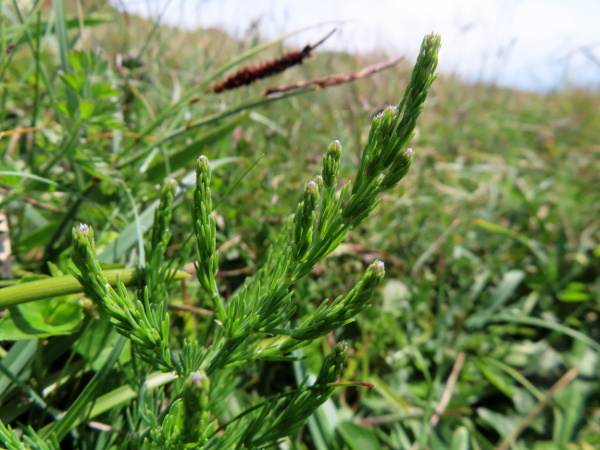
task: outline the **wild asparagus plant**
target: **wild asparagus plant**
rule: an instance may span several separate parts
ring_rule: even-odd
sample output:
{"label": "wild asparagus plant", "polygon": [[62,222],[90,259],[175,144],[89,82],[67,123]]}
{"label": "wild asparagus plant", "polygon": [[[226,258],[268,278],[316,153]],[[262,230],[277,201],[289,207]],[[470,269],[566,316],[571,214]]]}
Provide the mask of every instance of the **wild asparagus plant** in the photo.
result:
{"label": "wild asparagus plant", "polygon": [[130,339],[141,358],[153,369],[178,374],[168,406],[163,412],[155,406],[162,396],[140,391],[138,404],[129,411],[130,443],[154,447],[263,448],[294,432],[333,392],[332,384],[339,378],[348,348],[341,342],[325,360],[316,382],[309,387],[305,383],[292,392],[281,394],[258,404],[217,428],[219,402],[233,387],[225,381],[236,367],[260,359],[290,359],[291,352],[354,320],[356,315],[367,308],[374,292],[384,275],[384,264],[374,260],[363,277],[350,292],[331,301],[325,299],[313,313],[298,319],[294,317],[298,300],[294,295],[294,284],[312,272],[315,265],[339,246],[349,230],[358,226],[377,206],[379,194],[392,188],[407,174],[415,153],[406,146],[414,135],[416,121],[424,106],[427,93],[434,79],[440,42],[439,36],[432,34],[425,37],[408,86],[398,105],[389,107],[373,118],[369,136],[352,189],[349,182],[337,191],[342,147],[337,140],[329,146],[324,156],[321,174],[306,184],[295,214],[285,222],[279,235],[270,247],[264,265],[238,289],[228,301],[222,297],[217,278],[219,256],[216,250],[216,227],[210,189],[211,175],[208,158],[199,156],[196,169],[197,178],[192,209],[196,242],[196,274],[202,288],[214,305],[215,323],[210,345],[188,338],[177,350],[169,339],[168,288],[168,266],[163,266],[164,251],[170,237],[168,231],[175,185],[171,182],[164,184],[145,260],[146,285],[139,290],[137,299],[119,282],[116,290],[108,284],[95,256],[93,230],[87,224],[74,228],[74,262],[78,270],[77,276],[88,296],[124,336]]}

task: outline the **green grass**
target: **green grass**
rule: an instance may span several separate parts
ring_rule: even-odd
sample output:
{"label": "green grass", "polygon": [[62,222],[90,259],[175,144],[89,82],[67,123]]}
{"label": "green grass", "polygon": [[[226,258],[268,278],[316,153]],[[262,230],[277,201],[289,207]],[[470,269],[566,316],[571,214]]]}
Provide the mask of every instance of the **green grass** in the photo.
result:
{"label": "green grass", "polygon": [[[258,401],[296,388],[308,374],[314,377],[338,341],[351,344],[341,380],[373,383],[375,387],[337,387],[334,394],[281,448],[381,448],[490,449],[515,443],[513,448],[593,448],[600,445],[600,387],[598,378],[600,273],[600,144],[600,93],[579,89],[539,95],[469,84],[442,75],[433,86],[411,145],[417,154],[410,172],[397,188],[384,194],[373,215],[348,235],[344,243],[296,286],[297,318],[312,313],[323,299],[348,293],[375,258],[386,262],[386,275],[371,307],[356,319],[303,349],[304,359],[295,362],[261,360],[236,368],[225,381],[211,378],[211,385],[229,385],[211,419],[222,425]],[[3,51],[0,56],[1,85],[0,210],[8,217],[13,276],[2,284],[70,274],[72,249],[71,229],[81,222],[93,225],[100,259],[106,269],[134,268],[143,256],[142,234],[151,224],[158,185],[166,173],[179,180],[194,170],[195,157],[205,153],[213,163],[212,187],[222,295],[228,296],[263,265],[267,245],[299,202],[302,185],[320,172],[321,158],[333,138],[342,142],[341,182],[354,178],[373,115],[399,99],[410,77],[411,62],[350,84],[258,105],[249,112],[224,117],[248,99],[258,98],[264,88],[356,69],[371,60],[343,54],[318,54],[280,76],[225,94],[204,94],[210,76],[236,57],[253,51],[249,44],[239,44],[213,30],[189,34],[87,6],[82,30],[70,3],[56,2],[53,10],[16,11],[12,3],[3,2],[0,35]],[[0,420],[15,429],[29,426],[45,437],[53,424],[65,448],[104,448],[121,443],[122,434],[98,431],[98,424],[127,433],[126,408],[134,415],[154,404],[138,396],[137,366],[129,347],[98,314],[87,297],[73,294],[11,308],[1,324]],[[201,342],[216,327],[210,315],[189,313],[191,308],[214,309],[195,278],[170,288],[172,341],[194,334]],[[190,266],[192,257],[181,248],[193,225],[189,213],[191,191],[176,196],[165,259]],[[136,58],[143,49],[139,67],[118,67],[113,59],[117,51]],[[145,383],[169,387],[162,393],[168,398],[174,379],[152,372]],[[263,61],[283,51],[277,42],[244,63]],[[82,424],[69,434],[68,424]],[[84,399],[98,398],[93,407]]]}

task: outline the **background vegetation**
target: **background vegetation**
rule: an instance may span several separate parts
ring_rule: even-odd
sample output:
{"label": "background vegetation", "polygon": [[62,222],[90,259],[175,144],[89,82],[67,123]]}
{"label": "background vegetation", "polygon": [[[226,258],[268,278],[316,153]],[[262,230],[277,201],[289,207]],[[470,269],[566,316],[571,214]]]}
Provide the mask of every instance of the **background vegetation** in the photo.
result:
{"label": "background vegetation", "polygon": [[[434,85],[411,146],[416,150],[414,166],[398,188],[384,195],[375,213],[295,289],[304,300],[297,314],[309,312],[324,298],[348,292],[375,258],[386,262],[386,277],[372,305],[354,321],[305,348],[303,363],[263,361],[240,368],[219,421],[260,397],[271,395],[297,383],[298,371],[317,374],[323,358],[342,340],[351,345],[341,380],[373,383],[375,388],[339,388],[302,429],[280,445],[287,448],[519,448],[595,448],[600,445],[600,387],[598,377],[600,282],[600,113],[600,93],[581,89],[539,94],[468,84],[442,75]],[[268,87],[358,69],[382,57],[319,53],[280,76],[222,94],[205,93],[208,75],[261,43],[256,35],[238,43],[214,29],[187,33],[119,14],[100,4],[85,4],[85,11],[57,0],[49,11],[49,3],[2,3],[0,186],[13,262],[1,284],[70,272],[71,228],[81,222],[94,225],[101,261],[114,267],[133,266],[139,255],[135,232],[126,227],[158,197],[156,186],[167,174],[179,180],[193,169],[196,156],[206,154],[215,164],[212,188],[217,208],[217,245],[221,246],[220,283],[228,294],[264,261],[266,244],[297,205],[303,184],[319,173],[322,155],[333,138],[343,142],[342,181],[355,174],[373,115],[399,99],[408,81],[412,61],[356,82],[260,105],[237,114],[228,114],[261,94]],[[16,429],[24,424],[39,430],[70,405],[105,359],[114,334],[90,330],[98,315],[86,299],[70,296],[13,307],[0,323],[2,371],[0,378],[0,420]],[[196,280],[174,286],[171,328],[182,336],[207,328],[211,321]],[[77,448],[105,448],[119,440],[104,427],[123,430],[117,406],[93,418],[92,427],[80,426],[67,444]],[[188,210],[191,194],[176,201],[168,257],[176,259],[191,226]],[[274,44],[248,61],[263,61],[284,51]],[[104,392],[127,385],[126,370]],[[19,327],[18,314],[27,316],[34,329]],[[134,242],[132,251],[115,246],[114,242]]]}

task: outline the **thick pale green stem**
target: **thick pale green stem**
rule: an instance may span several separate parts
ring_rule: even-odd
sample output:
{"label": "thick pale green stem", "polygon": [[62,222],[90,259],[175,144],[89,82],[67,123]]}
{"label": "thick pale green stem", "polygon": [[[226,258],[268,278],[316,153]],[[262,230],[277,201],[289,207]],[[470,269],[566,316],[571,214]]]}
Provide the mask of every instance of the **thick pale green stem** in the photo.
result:
{"label": "thick pale green stem", "polygon": [[[70,276],[53,277],[15,285],[0,289],[0,309],[21,304],[45,299],[60,296],[82,293],[83,290],[78,280],[74,276]],[[144,272],[136,269],[119,269],[117,270],[109,270],[104,272],[109,284],[115,288],[117,284],[117,277],[127,286],[135,286],[139,283],[144,280]],[[176,271],[173,278],[175,280],[182,280],[190,277],[190,275],[182,271]]]}

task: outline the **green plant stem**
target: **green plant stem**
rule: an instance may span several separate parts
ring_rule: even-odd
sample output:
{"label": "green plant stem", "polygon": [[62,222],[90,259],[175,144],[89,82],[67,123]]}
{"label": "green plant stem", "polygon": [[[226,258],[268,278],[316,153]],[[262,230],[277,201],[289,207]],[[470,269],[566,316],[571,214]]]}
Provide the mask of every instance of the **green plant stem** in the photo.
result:
{"label": "green plant stem", "polygon": [[[83,290],[78,280],[74,276],[66,275],[68,276],[55,277],[19,284],[0,289],[0,309],[34,301],[60,296],[82,293]],[[134,286],[144,281],[145,277],[144,272],[137,269],[120,269],[116,270],[109,270],[104,272],[108,281],[111,286],[116,287],[117,283],[117,278],[127,286]],[[173,277],[174,280],[182,280],[190,277],[190,275],[182,271],[176,271]]]}

